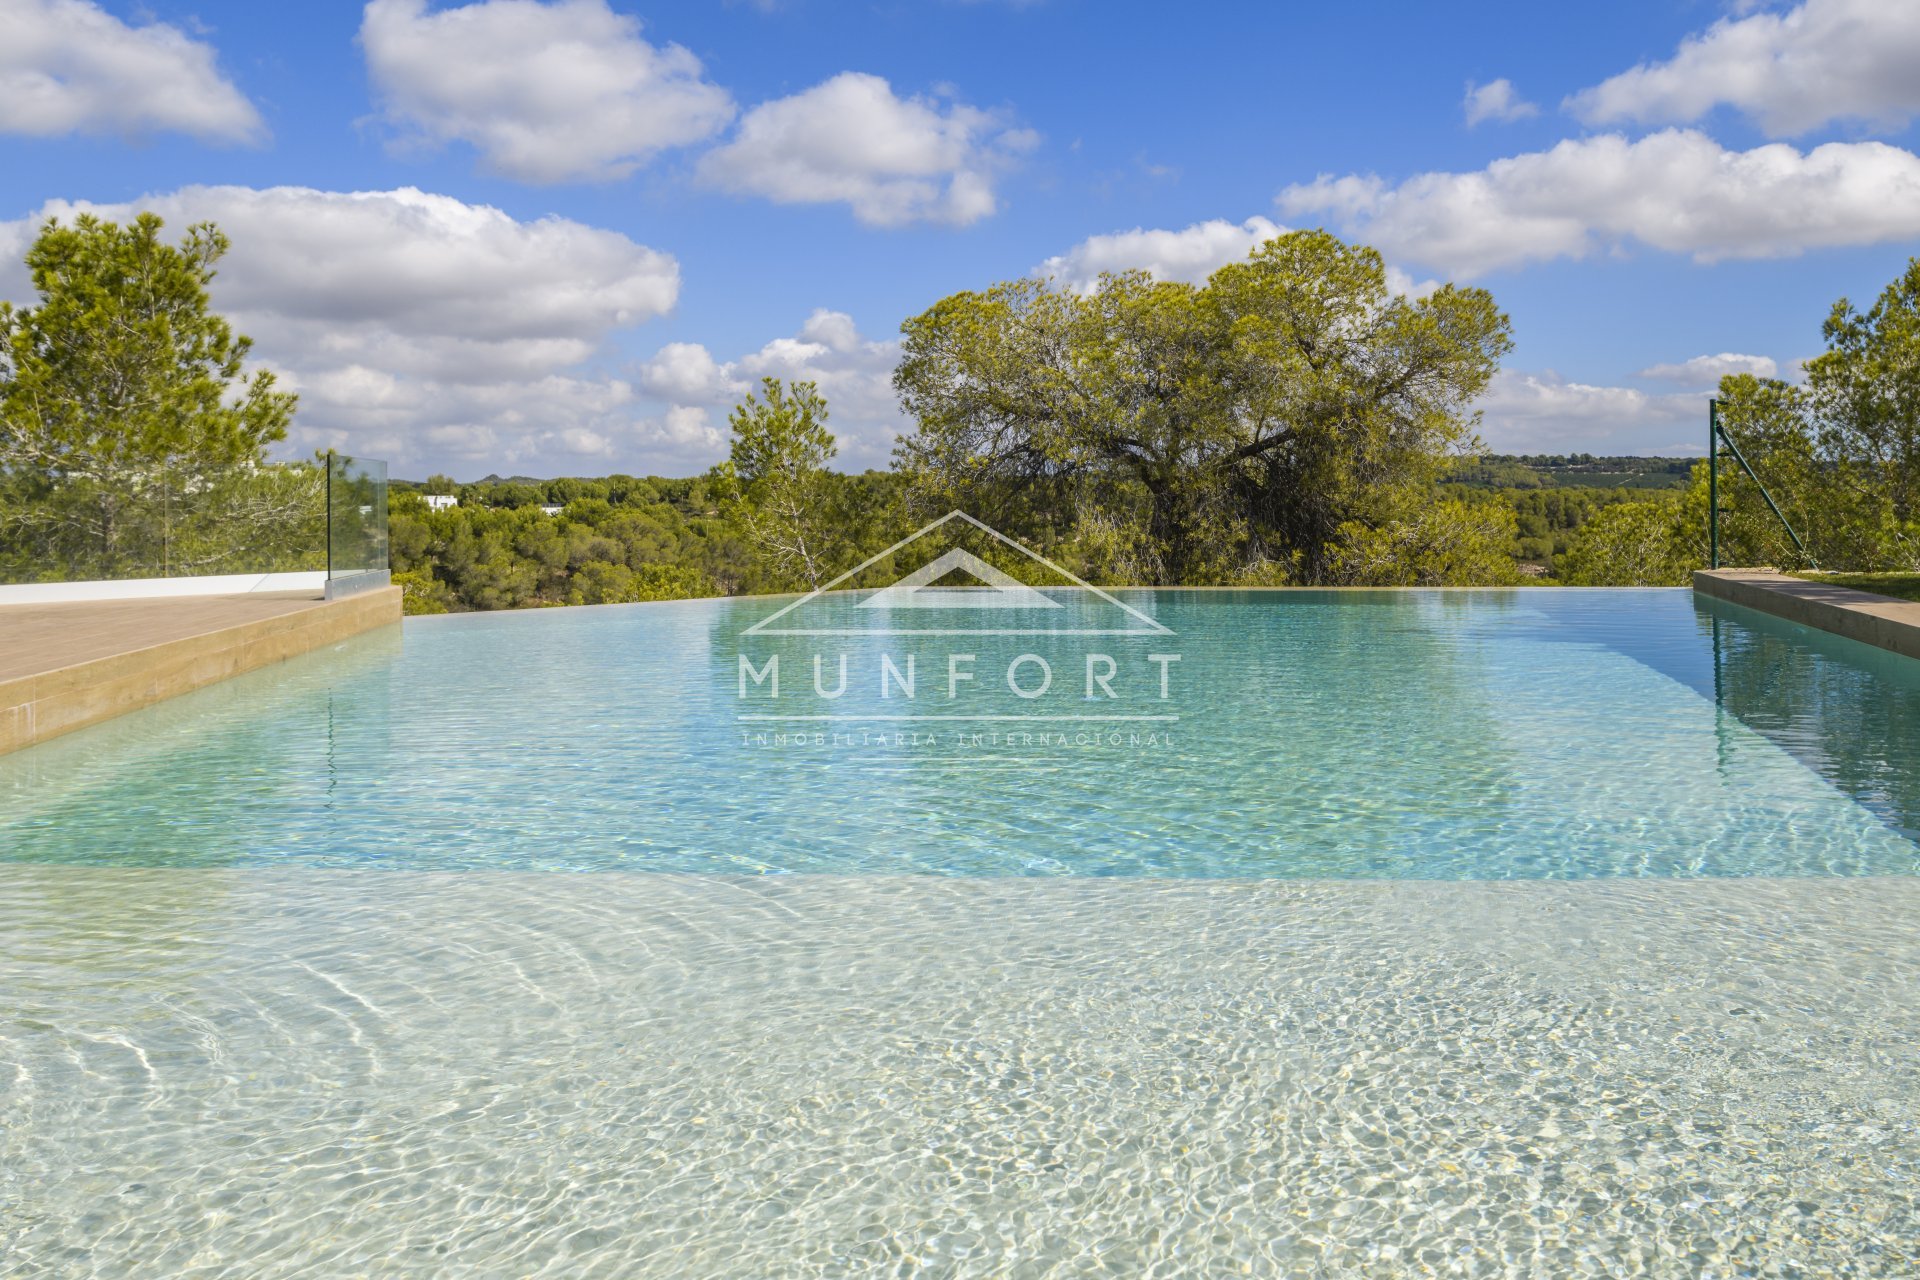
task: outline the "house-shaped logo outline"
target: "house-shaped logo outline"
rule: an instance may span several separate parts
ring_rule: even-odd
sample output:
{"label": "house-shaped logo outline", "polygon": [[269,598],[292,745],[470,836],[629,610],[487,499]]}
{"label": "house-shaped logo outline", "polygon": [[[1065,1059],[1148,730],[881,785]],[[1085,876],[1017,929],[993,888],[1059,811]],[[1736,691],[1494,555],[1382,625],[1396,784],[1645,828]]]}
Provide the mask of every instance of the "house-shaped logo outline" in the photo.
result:
{"label": "house-shaped logo outline", "polygon": [[[1172,635],[1173,631],[1145,613],[1075,575],[968,514],[956,508],[842,574],[745,629],[739,634],[778,636],[861,635],[1045,635],[1126,636]],[[774,626],[780,619],[841,585],[897,551],[959,519],[1121,611],[1140,624],[1121,628],[983,627],[962,628],[844,627],[808,628]],[[957,557],[950,553],[896,581],[856,607],[886,609],[889,604],[911,608],[987,607],[1007,609],[1060,608],[1056,602],[964,551]],[[930,586],[950,568],[962,568],[989,583],[986,587],[955,590]],[[932,592],[941,597],[959,597],[964,590],[969,599],[915,599],[922,593]],[[886,593],[900,587],[909,589],[888,601]],[[935,564],[946,568],[929,573]],[[1046,603],[1034,603],[1034,595]]]}

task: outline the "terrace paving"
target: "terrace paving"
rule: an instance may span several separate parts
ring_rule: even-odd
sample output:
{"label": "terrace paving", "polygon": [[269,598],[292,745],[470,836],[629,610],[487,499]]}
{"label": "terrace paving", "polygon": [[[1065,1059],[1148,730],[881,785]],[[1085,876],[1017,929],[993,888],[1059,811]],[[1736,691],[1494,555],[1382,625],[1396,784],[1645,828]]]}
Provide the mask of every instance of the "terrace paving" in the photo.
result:
{"label": "terrace paving", "polygon": [[0,680],[12,680],[261,620],[287,615],[323,603],[323,595],[315,590],[214,596],[10,605],[0,605]]}
{"label": "terrace paving", "polygon": [[0,605],[0,755],[337,641],[373,627],[400,621],[400,589],[387,588],[328,602],[317,592],[301,591],[106,601]]}

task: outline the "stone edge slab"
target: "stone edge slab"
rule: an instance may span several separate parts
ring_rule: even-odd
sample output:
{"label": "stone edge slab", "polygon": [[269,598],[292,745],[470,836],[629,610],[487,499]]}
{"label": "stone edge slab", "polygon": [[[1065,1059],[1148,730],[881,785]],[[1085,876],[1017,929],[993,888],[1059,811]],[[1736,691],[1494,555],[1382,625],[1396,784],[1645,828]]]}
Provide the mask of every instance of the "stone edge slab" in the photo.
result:
{"label": "stone edge slab", "polygon": [[61,668],[0,682],[0,751],[3,755],[401,620],[403,592],[395,586],[261,619]]}
{"label": "stone edge slab", "polygon": [[1835,585],[1806,580],[1768,570],[1695,570],[1693,584],[1695,592],[1750,608],[1915,659],[1920,659],[1920,603],[1903,601]]}

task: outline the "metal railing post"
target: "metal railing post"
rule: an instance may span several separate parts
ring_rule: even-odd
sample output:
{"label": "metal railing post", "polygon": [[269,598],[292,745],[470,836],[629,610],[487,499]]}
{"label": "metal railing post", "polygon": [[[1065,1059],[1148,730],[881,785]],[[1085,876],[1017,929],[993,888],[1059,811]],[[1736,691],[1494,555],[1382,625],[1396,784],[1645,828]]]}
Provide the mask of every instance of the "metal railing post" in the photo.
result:
{"label": "metal railing post", "polygon": [[1794,529],[1731,436],[1719,423],[1717,413],[1719,401],[1715,399],[1710,401],[1710,536],[1712,568],[1719,568],[1717,480],[1717,461],[1719,446],[1722,440],[1735,460],[1756,486],[1770,511],[1788,534],[1795,548],[1806,561],[1808,567],[1817,569],[1817,564]]}
{"label": "metal railing post", "polygon": [[1719,569],[1719,513],[1717,489],[1717,465],[1719,445],[1718,400],[1710,398],[1709,470],[1710,569]]}

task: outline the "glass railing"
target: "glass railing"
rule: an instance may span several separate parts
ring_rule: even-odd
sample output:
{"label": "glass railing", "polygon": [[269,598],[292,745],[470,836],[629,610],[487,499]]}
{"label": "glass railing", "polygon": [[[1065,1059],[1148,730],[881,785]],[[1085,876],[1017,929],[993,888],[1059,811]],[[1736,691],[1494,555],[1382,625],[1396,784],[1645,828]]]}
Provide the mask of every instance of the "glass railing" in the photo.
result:
{"label": "glass railing", "polygon": [[119,468],[9,470],[0,466],[0,602],[100,598],[153,594],[216,594],[260,590],[322,590],[332,596],[386,583],[388,567],[387,465],[381,461],[330,453],[304,462],[215,464],[186,457]]}
{"label": "glass railing", "polygon": [[327,456],[326,513],[326,565],[329,594],[339,594],[342,589],[386,584],[389,567],[389,526],[387,470],[385,462],[331,453]]}
{"label": "glass railing", "polygon": [[218,464],[178,457],[134,466],[0,470],[0,584],[50,584],[212,578],[325,571],[325,468],[312,462]]}

